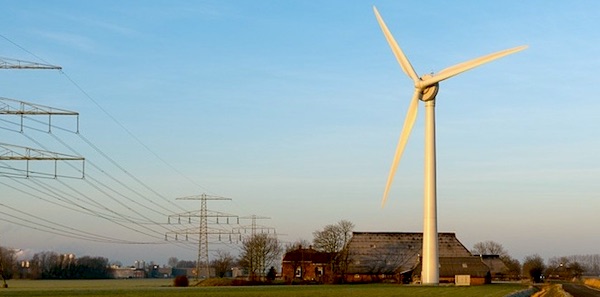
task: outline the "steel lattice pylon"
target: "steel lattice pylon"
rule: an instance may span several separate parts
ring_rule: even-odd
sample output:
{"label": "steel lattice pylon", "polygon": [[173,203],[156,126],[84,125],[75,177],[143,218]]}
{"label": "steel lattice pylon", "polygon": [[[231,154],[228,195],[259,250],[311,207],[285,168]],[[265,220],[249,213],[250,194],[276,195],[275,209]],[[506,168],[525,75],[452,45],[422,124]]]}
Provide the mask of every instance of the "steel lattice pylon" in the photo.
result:
{"label": "steel lattice pylon", "polygon": [[177,200],[200,200],[201,203],[199,211],[187,212],[169,216],[169,223],[172,216],[173,217],[178,217],[178,221],[180,222],[182,217],[191,219],[193,217],[199,217],[199,226],[198,231],[194,232],[189,229],[170,232],[168,233],[174,233],[175,235],[185,233],[187,239],[187,234],[199,234],[198,253],[196,268],[196,278],[204,277],[208,278],[210,276],[209,265],[209,248],[208,235],[212,234],[227,235],[231,235],[231,232],[227,232],[222,230],[217,230],[213,231],[208,228],[208,217],[217,218],[224,218],[237,217],[237,216],[220,212],[209,211],[207,207],[207,200],[233,200],[229,198],[209,195],[205,194],[200,195],[177,198]]}

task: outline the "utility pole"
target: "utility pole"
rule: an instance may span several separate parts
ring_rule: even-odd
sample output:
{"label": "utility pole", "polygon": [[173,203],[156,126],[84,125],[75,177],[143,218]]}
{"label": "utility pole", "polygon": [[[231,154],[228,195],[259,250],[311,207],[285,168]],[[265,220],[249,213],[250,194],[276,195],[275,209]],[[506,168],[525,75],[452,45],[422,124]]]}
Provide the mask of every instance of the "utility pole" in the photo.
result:
{"label": "utility pole", "polygon": [[171,218],[177,218],[179,224],[181,222],[181,218],[187,218],[189,223],[191,223],[191,217],[199,217],[199,228],[197,229],[192,228],[169,232],[165,233],[165,239],[167,239],[169,234],[174,234],[176,239],[178,239],[177,235],[181,234],[185,234],[187,240],[189,234],[199,234],[198,251],[198,255],[196,267],[196,277],[197,281],[200,275],[207,278],[210,277],[209,269],[208,240],[208,235],[218,234],[220,239],[222,235],[229,235],[231,240],[231,232],[219,229],[208,229],[208,218],[216,218],[216,222],[219,223],[219,218],[225,219],[227,224],[229,224],[229,218],[236,218],[239,223],[239,219],[237,216],[220,212],[210,211],[207,208],[207,200],[233,200],[229,198],[208,195],[206,194],[202,194],[200,195],[177,198],[175,200],[193,200],[201,202],[201,206],[199,211],[193,211],[170,215],[168,218],[169,223],[171,223]]}

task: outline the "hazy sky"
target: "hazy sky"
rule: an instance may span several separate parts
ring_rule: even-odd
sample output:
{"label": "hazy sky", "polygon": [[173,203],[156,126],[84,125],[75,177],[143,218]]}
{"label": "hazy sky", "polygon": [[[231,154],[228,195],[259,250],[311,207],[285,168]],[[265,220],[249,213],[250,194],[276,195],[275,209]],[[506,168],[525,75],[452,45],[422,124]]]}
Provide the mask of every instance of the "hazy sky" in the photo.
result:
{"label": "hazy sky", "polygon": [[[0,56],[63,66],[63,73],[56,70],[0,70],[0,96],[80,112],[80,135],[60,129],[77,129],[73,118],[52,117],[55,128],[47,134],[47,116],[24,119],[26,127],[20,134],[20,117],[0,115],[0,143],[8,143],[86,157],[86,179],[0,177],[0,244],[33,252],[46,250],[107,257],[127,264],[137,259],[165,263],[169,257],[196,259],[196,245],[164,240],[164,233],[196,225],[166,225],[169,214],[198,210],[200,202],[174,200],[179,197],[204,193],[233,198],[229,201],[208,201],[208,209],[242,216],[255,215],[270,217],[257,223],[276,228],[283,241],[312,240],[312,232],[344,218],[355,223],[357,231],[422,231],[423,155],[423,106],[399,169],[386,207],[381,209],[380,200],[413,87],[396,62],[373,15],[374,4],[419,74],[430,73],[489,53],[525,44],[530,48],[442,82],[437,99],[438,199],[439,231],[454,232],[467,248],[484,239],[498,241],[518,260],[536,252],[544,257],[600,253],[600,187],[598,71],[600,67],[600,3],[596,1],[353,1],[180,1],[1,1]],[[25,163],[1,162],[3,173],[24,167]],[[102,242],[77,239],[57,234],[86,235]],[[60,163],[58,173],[73,174],[73,169]],[[115,244],[115,240],[146,244]],[[211,251],[231,245],[211,245]]]}

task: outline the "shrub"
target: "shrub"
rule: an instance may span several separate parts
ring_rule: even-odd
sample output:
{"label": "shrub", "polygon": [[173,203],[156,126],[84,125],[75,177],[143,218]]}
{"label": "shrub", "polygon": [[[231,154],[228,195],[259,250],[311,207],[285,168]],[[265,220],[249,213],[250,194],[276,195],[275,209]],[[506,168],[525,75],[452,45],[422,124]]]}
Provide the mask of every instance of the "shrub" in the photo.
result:
{"label": "shrub", "polygon": [[174,286],[177,287],[185,287],[189,286],[189,281],[187,277],[188,276],[182,275],[175,277],[174,282]]}

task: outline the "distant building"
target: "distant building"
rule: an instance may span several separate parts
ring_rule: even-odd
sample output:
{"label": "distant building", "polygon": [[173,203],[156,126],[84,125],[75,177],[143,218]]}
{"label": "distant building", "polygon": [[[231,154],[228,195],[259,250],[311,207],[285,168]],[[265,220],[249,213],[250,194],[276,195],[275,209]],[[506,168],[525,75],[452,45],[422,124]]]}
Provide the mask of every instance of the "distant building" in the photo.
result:
{"label": "distant building", "polygon": [[282,263],[282,278],[286,281],[291,281],[295,279],[304,281],[327,282],[331,282],[333,279],[333,264],[337,253],[320,252],[309,246],[309,248],[303,248],[301,245],[300,247],[285,254]]}
{"label": "distant building", "polygon": [[123,267],[113,266],[112,268],[111,266],[112,277],[116,279],[135,278],[144,278],[145,274],[144,273],[140,273],[137,269],[130,267]]}

